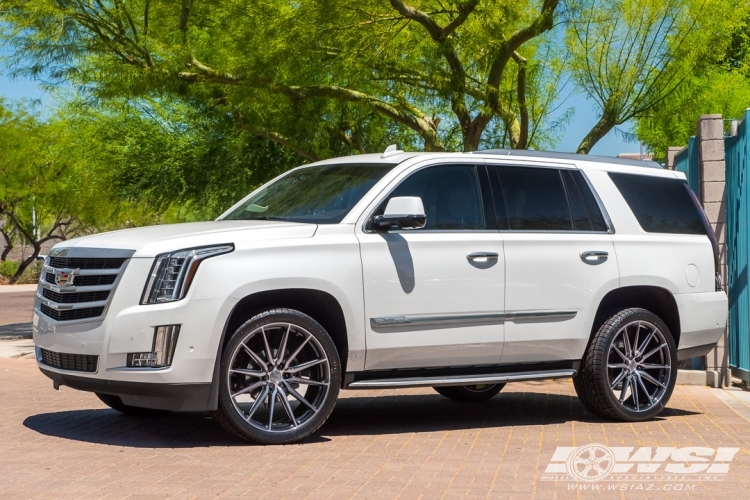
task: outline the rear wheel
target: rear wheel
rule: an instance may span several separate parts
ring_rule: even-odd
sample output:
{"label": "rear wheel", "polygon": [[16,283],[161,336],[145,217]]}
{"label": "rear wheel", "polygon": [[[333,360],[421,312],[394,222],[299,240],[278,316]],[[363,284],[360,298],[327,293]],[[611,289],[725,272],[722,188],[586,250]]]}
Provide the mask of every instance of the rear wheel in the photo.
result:
{"label": "rear wheel", "polygon": [[583,359],[580,372],[574,379],[574,386],[581,401],[588,410],[601,417],[624,421],[643,421],[654,417],[663,410],[672,394],[676,380],[677,368],[677,348],[670,331],[661,319],[646,309],[632,308],[617,312],[596,333]]}
{"label": "rear wheel", "polygon": [[490,399],[500,392],[505,385],[503,382],[498,384],[485,384],[461,386],[443,386],[433,387],[434,390],[443,396],[453,400],[466,401],[482,401]]}
{"label": "rear wheel", "polygon": [[153,409],[137,407],[124,404],[119,396],[99,393],[95,393],[98,398],[105,404],[111,408],[117,411],[130,416],[148,417],[149,416],[159,416],[171,413],[166,410]]}
{"label": "rear wheel", "polygon": [[335,345],[323,327],[310,317],[298,311],[286,309],[275,309],[259,314],[245,323],[233,335],[222,354],[219,405],[214,415],[217,421],[230,432],[244,439],[264,444],[284,444],[301,440],[313,433],[327,420],[335,405],[341,382],[341,365]]}

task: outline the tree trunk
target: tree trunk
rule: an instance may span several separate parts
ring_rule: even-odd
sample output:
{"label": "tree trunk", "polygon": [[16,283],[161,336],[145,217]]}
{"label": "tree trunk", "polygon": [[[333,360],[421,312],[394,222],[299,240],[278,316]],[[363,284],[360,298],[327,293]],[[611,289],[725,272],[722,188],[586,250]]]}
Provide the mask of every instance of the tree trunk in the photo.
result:
{"label": "tree trunk", "polygon": [[40,253],[41,249],[41,245],[34,242],[32,254],[28,258],[21,261],[18,268],[16,272],[10,279],[9,284],[16,284],[23,274],[28,267],[35,262],[37,257]]}
{"label": "tree trunk", "polygon": [[5,241],[5,247],[1,255],[0,256],[0,262],[2,262],[6,261],[7,257],[12,250],[13,248],[12,242],[10,238],[6,233],[2,232],[0,232],[2,235]]}
{"label": "tree trunk", "polygon": [[615,121],[603,116],[602,116],[596,124],[591,129],[578,146],[576,153],[581,154],[589,154],[594,145],[610,131],[616,125]]}

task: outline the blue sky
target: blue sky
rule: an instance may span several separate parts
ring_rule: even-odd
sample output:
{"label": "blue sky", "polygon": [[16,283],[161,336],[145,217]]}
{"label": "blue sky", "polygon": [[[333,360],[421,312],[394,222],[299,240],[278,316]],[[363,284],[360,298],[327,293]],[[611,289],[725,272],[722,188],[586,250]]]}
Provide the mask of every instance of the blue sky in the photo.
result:
{"label": "blue sky", "polygon": [[[579,143],[589,129],[597,120],[593,104],[583,96],[574,94],[568,100],[563,107],[571,107],[575,109],[575,113],[562,138],[555,149],[557,151],[574,152]],[[11,80],[0,74],[0,96],[10,99],[39,99],[43,102],[49,102],[50,98],[35,82],[25,79]],[[591,153],[600,155],[613,156],[623,152],[639,152],[639,145],[635,143],[626,143],[620,135],[612,131],[596,144]],[[629,132],[631,128],[627,123],[619,128]]]}

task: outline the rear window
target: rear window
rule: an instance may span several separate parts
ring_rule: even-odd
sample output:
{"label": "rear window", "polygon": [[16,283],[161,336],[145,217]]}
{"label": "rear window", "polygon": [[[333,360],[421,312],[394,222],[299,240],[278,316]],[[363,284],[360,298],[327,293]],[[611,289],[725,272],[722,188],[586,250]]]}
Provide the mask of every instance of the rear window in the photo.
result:
{"label": "rear window", "polygon": [[609,176],[622,194],[644,231],[653,233],[694,234],[705,235],[706,233],[700,214],[692,201],[687,183],[681,180],[649,176],[617,173],[610,172]]}
{"label": "rear window", "polygon": [[573,225],[567,198],[562,179],[558,170],[554,169],[503,166],[494,168],[499,178],[510,230],[536,230],[569,231],[573,229]]}

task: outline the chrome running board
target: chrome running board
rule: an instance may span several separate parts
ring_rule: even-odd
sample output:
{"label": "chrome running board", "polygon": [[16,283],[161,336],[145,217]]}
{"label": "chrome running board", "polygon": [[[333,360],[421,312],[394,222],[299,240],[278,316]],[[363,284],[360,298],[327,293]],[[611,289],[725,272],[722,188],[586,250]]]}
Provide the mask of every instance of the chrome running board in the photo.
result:
{"label": "chrome running board", "polygon": [[350,383],[346,388],[350,389],[401,388],[447,386],[456,386],[514,382],[545,379],[567,378],[576,376],[577,371],[573,369],[498,374],[421,377],[362,380]]}

